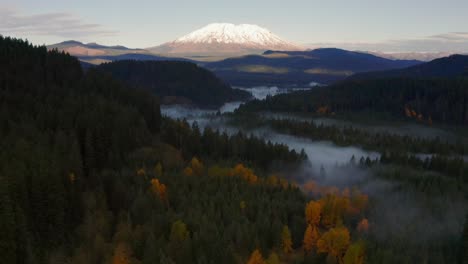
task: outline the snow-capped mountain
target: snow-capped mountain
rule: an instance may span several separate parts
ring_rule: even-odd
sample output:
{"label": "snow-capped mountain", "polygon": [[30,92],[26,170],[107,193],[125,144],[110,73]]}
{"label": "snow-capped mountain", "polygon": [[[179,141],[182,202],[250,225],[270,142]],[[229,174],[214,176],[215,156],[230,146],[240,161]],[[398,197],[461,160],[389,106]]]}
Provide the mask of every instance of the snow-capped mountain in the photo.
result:
{"label": "snow-capped mountain", "polygon": [[207,56],[224,54],[228,55],[237,54],[244,54],[259,53],[268,50],[283,50],[287,51],[296,50],[303,50],[300,46],[284,40],[266,29],[256,25],[242,24],[238,25],[227,23],[213,23],[175,40],[153,48],[148,48],[153,52],[167,54],[202,55]]}

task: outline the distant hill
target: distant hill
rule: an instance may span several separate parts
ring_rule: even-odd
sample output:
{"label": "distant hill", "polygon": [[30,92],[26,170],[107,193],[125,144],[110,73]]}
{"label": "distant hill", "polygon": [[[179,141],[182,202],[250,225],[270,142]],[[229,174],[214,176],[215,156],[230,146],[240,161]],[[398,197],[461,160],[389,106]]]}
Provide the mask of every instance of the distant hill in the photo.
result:
{"label": "distant hill", "polygon": [[260,55],[252,55],[227,59],[220,61],[203,64],[205,67],[215,72],[220,78],[233,85],[245,86],[264,85],[307,85],[312,82],[316,82],[324,84],[329,84],[346,78],[356,73],[380,70],[385,70],[403,68],[415,65],[422,62],[411,60],[392,60],[365,53],[355,52],[332,48],[326,48],[307,51],[267,51]]}
{"label": "distant hill", "polygon": [[110,63],[104,63],[97,67],[98,69],[109,72],[115,77],[135,87],[148,90],[157,95],[162,97],[163,102],[191,102],[200,106],[207,107],[216,107],[221,105],[225,102],[246,99],[250,96],[244,91],[233,89],[215,76],[214,74],[190,62],[164,61],[146,61],[124,60]]}
{"label": "distant hill", "polygon": [[440,78],[462,76],[460,75],[468,76],[468,55],[453,55],[448,57],[438,59],[425,63],[406,68],[393,70],[372,72],[357,74],[349,78],[352,79],[365,79],[388,78],[402,77],[409,78]]}
{"label": "distant hill", "polygon": [[435,59],[446,57],[456,54],[457,53],[451,52],[383,52],[367,51],[363,51],[363,52],[375,55],[379,57],[388,58],[388,59],[405,60],[416,60],[426,62],[431,61]]}
{"label": "distant hill", "polygon": [[390,78],[392,79],[348,80],[332,85],[303,91],[269,97],[265,100],[253,100],[241,106],[237,111],[242,112],[276,112],[317,114],[321,116],[346,115],[352,113],[362,113],[365,118],[377,117],[380,121],[390,117],[399,120],[406,119],[428,124],[435,122],[460,125],[468,125],[468,78],[426,79]]}
{"label": "distant hill", "polygon": [[79,57],[96,56],[114,56],[118,55],[131,53],[142,54],[149,53],[148,51],[141,49],[132,49],[122,46],[106,46],[95,43],[87,43],[87,44],[74,40],[70,40],[59,43],[47,46],[49,50],[53,49],[57,49],[60,51],[65,51],[71,55]]}

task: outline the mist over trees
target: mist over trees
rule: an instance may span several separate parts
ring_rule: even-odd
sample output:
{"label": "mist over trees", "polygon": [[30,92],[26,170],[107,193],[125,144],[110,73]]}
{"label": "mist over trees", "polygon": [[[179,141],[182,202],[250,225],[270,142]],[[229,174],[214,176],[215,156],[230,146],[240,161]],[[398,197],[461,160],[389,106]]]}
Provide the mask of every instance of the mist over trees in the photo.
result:
{"label": "mist over trees", "polygon": [[254,112],[265,111],[299,113],[309,113],[324,115],[345,115],[351,113],[361,113],[368,118],[383,119],[411,120],[426,124],[431,124],[435,122],[456,125],[468,125],[468,82],[465,77],[446,79],[428,79],[430,80],[396,78],[392,79],[349,80],[327,87],[314,88],[308,91],[303,91],[271,97],[263,101],[255,100],[241,106],[238,112]]}

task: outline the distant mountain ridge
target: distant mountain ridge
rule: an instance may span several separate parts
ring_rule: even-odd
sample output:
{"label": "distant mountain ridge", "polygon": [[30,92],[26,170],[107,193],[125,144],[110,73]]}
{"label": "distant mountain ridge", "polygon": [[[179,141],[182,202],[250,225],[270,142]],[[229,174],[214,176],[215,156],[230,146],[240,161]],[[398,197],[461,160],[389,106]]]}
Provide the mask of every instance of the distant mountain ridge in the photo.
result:
{"label": "distant mountain ridge", "polygon": [[109,56],[120,55],[126,53],[150,53],[143,49],[134,49],[128,48],[124,46],[119,45],[113,46],[108,46],[102,45],[95,43],[88,43],[86,44],[79,41],[73,40],[70,40],[59,43],[46,46],[49,49],[56,49],[67,52],[71,55],[79,57],[90,56]]}
{"label": "distant mountain ridge", "polygon": [[250,55],[241,57],[229,58],[218,62],[205,63],[204,66],[214,72],[221,78],[233,85],[243,86],[268,85],[307,85],[312,82],[327,84],[344,79],[356,73],[379,70],[383,70],[403,68],[415,65],[421,63],[420,61],[408,60],[392,60],[379,57],[367,53],[355,52],[333,48],[326,48],[304,51],[275,51],[269,50],[260,55]]}
{"label": "distant mountain ridge", "polygon": [[[397,60],[416,60],[426,62],[431,61],[435,59],[446,57],[457,54],[458,53],[450,52],[381,52],[367,51],[363,51],[363,52],[375,55],[379,57],[380,57]],[[461,55],[465,55],[467,54],[463,54]]]}
{"label": "distant mountain ridge", "polygon": [[350,79],[372,79],[395,78],[442,78],[462,76],[468,76],[468,55],[451,55],[451,56],[438,59],[425,63],[401,69],[397,69],[385,71],[374,71],[355,75],[350,77]]}

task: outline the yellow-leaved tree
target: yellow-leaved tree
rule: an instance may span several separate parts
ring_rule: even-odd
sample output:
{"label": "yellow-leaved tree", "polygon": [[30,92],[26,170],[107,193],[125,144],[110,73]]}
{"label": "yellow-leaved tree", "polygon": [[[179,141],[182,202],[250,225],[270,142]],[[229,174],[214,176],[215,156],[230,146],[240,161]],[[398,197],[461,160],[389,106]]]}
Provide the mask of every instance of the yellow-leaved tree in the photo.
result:
{"label": "yellow-leaved tree", "polygon": [[364,242],[360,241],[358,242],[352,243],[348,248],[344,256],[343,261],[344,264],[363,264],[365,259],[365,247]]}
{"label": "yellow-leaved tree", "polygon": [[317,253],[326,253],[330,256],[336,259],[338,263],[342,263],[343,256],[347,250],[350,243],[350,235],[348,229],[345,227],[336,227],[332,228],[323,234],[321,238],[317,242]]}
{"label": "yellow-leaved tree", "polygon": [[190,163],[190,165],[194,173],[194,175],[199,176],[203,174],[204,169],[204,165],[195,157],[193,157]]}
{"label": "yellow-leaved tree", "polygon": [[293,242],[292,244],[292,239],[290,231],[287,225],[285,225],[282,230],[281,240],[282,242],[281,246],[284,253],[287,254],[291,253],[293,249],[292,248]]}
{"label": "yellow-leaved tree", "polygon": [[178,220],[172,224],[170,236],[170,241],[173,242],[178,243],[186,241],[190,236],[190,234],[185,223],[180,220]]}
{"label": "yellow-leaved tree", "polygon": [[159,162],[158,162],[154,169],[155,175],[157,177],[161,177],[163,173],[163,168],[161,163]]}

